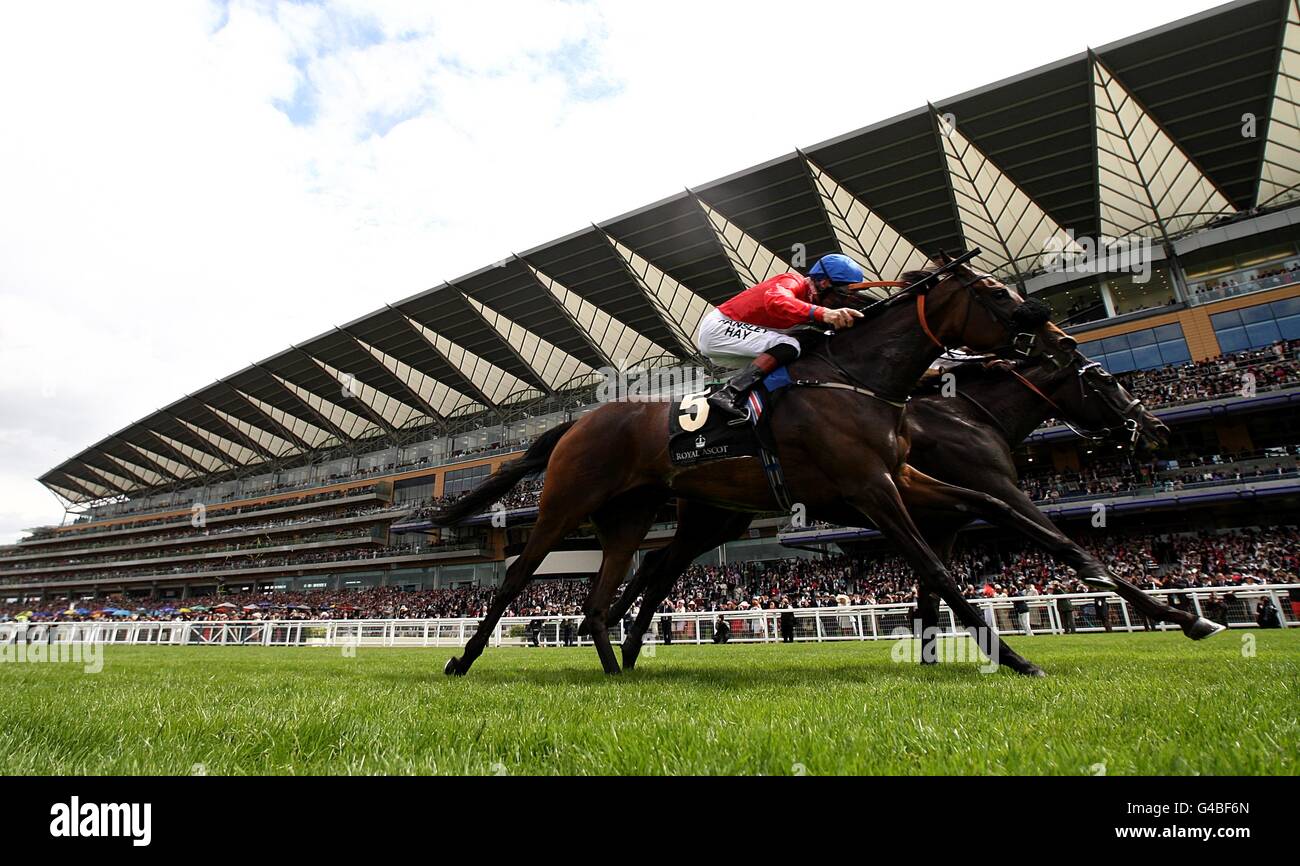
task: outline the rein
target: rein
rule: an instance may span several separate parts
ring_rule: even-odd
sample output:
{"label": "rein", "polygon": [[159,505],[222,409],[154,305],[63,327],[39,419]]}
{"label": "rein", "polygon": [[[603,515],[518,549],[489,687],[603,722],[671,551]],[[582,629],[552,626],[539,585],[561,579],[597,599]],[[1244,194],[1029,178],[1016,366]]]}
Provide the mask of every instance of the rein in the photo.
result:
{"label": "rein", "polygon": [[[1008,368],[1007,371],[1022,385],[1040,398],[1056,412],[1056,417],[1063,425],[1082,438],[1092,441],[1100,441],[1106,439],[1115,428],[1111,426],[1104,427],[1099,430],[1085,430],[1075,425],[1066,418],[1066,412],[1051,398],[1036,385],[1016,370]],[[1142,403],[1134,397],[1119,415],[1123,418],[1123,427],[1130,435],[1132,442],[1136,442],[1140,434],[1140,426],[1137,420],[1131,416],[1131,411]],[[1090,361],[1077,369],[1076,376],[1079,383],[1081,396],[1085,399],[1089,396],[1089,390],[1096,397],[1096,389],[1085,384],[1084,377],[1088,370],[1100,365],[1095,361]],[[970,401],[996,421],[991,412],[973,400]]]}
{"label": "rein", "polygon": [[1057,412],[1059,417],[1065,414],[1063,409],[1036,385],[1017,371],[1013,369],[1008,369],[1009,373],[1026,388],[1039,397]]}

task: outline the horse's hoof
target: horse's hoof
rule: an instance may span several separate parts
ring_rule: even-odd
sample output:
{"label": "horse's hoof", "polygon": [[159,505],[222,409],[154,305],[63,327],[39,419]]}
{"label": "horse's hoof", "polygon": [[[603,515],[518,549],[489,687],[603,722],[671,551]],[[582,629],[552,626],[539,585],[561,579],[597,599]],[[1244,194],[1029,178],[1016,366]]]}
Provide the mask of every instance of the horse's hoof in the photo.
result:
{"label": "horse's hoof", "polygon": [[1197,617],[1193,623],[1183,628],[1184,633],[1192,640],[1202,640],[1213,636],[1227,630],[1227,626],[1209,620],[1203,617]]}
{"label": "horse's hoof", "polygon": [[444,674],[448,676],[463,676],[464,672],[460,667],[458,657],[452,657],[447,662],[444,668]]}
{"label": "horse's hoof", "polygon": [[605,674],[609,676],[614,676],[621,675],[622,671],[620,667],[614,667],[605,669]]}
{"label": "horse's hoof", "polygon": [[1044,678],[1048,676],[1041,668],[1031,664],[1025,669],[1019,671],[1022,675],[1034,678]]}

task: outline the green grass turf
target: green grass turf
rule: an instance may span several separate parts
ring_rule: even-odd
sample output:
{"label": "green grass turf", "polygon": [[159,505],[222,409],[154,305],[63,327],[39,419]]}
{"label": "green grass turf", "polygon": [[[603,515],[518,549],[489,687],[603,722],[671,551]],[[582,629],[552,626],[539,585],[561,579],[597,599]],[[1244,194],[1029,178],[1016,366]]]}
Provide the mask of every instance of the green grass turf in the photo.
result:
{"label": "green grass turf", "polygon": [[1201,774],[1296,774],[1300,769],[1300,631],[1254,631],[1256,656],[1244,656],[1242,631],[1193,644],[1178,633],[1012,638],[1012,644],[1050,673],[1046,680],[977,672],[973,663],[926,668],[891,661],[892,642],[661,648],[635,672],[606,678],[591,649],[489,649],[466,678],[450,679],[440,672],[451,649],[359,649],[353,658],[328,648],[106,647],[103,672],[89,676],[73,664],[0,663],[0,773],[11,774],[370,774],[378,773],[563,774],[1091,774]]}

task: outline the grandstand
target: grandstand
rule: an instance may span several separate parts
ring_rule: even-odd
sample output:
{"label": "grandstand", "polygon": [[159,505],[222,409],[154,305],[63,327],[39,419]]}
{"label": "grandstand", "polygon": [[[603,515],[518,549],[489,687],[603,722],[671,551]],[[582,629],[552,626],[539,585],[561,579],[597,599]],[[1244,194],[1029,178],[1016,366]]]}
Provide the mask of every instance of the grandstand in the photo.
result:
{"label": "grandstand", "polygon": [[[268,599],[296,615],[474,615],[536,514],[536,482],[460,530],[438,530],[428,520],[429,508],[469,490],[543,431],[593,408],[600,385],[612,371],[702,365],[691,338],[704,312],[747,286],[835,251],[850,254],[878,280],[894,279],[940,249],[982,247],[981,266],[1047,303],[1088,354],[1120,376],[1174,431],[1168,450],[1147,456],[1078,439],[1067,427],[1048,421],[1016,452],[1023,483],[1050,515],[1151,587],[1295,582],[1300,471],[1300,219],[1300,12],[1296,0],[1248,0],[1213,10],[842,135],[600,223],[401,300],[230,375],[101,440],[39,477],[68,510],[68,520],[0,550],[0,617],[67,610],[173,613],[228,604],[233,615]],[[869,527],[793,526],[776,514],[699,565],[733,575],[725,594],[701,594],[710,605],[736,603],[763,588],[748,563],[796,558],[836,592],[807,593],[806,582],[768,586],[763,598],[899,600],[905,591]],[[990,529],[976,528],[957,570],[972,589],[1031,582],[1067,592],[1070,577]],[[553,579],[591,574],[600,560],[593,541],[581,533],[542,568]],[[519,612],[570,613],[577,591],[551,581],[520,602]],[[1083,240],[1103,237],[1143,250],[1142,268],[1118,257],[1089,260]],[[1100,534],[1088,519],[1105,502],[1118,532]],[[672,532],[670,509],[645,543],[660,544]]]}

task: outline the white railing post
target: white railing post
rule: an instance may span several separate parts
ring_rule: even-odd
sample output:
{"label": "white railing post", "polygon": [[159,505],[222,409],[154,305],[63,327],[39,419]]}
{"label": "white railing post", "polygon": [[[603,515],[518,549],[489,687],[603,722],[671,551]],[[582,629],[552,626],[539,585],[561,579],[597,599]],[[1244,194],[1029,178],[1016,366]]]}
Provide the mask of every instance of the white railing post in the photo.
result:
{"label": "white railing post", "polygon": [[1049,634],[1061,634],[1062,630],[1058,621],[1056,607],[1055,603],[1048,601],[1043,606],[1047,615]]}
{"label": "white railing post", "polygon": [[[1134,629],[1127,602],[1117,596],[1118,601],[1122,612],[1125,625],[1126,632],[1132,633]],[[1109,617],[1109,611],[1111,606],[1109,598],[1107,600],[1106,610],[1107,612],[1107,617]]]}

